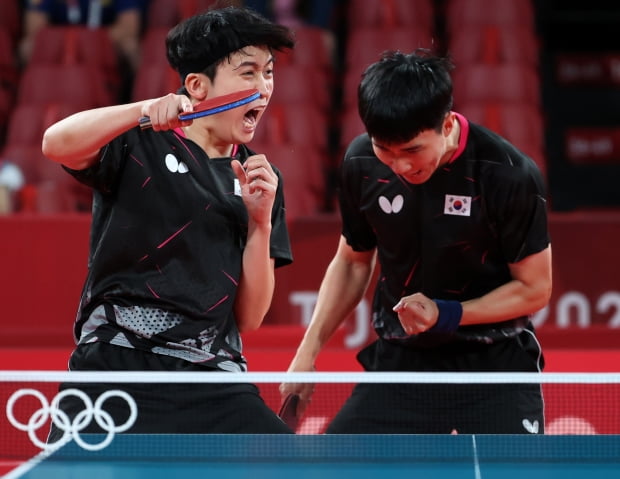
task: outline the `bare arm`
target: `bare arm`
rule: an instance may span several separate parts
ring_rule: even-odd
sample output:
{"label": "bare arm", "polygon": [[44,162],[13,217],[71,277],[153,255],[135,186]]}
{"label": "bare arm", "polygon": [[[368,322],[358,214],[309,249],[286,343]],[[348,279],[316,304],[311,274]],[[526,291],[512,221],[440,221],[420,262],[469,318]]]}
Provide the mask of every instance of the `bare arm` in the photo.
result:
{"label": "bare arm", "polygon": [[[363,297],[371,279],[376,259],[376,251],[366,252],[355,252],[347,243],[344,237],[341,236],[336,254],[330,263],[320,286],[316,305],[309,325],[294,358],[289,367],[289,371],[312,371],[316,358],[321,350],[342,322],[354,309]],[[312,391],[312,385],[290,384],[282,384],[280,390],[282,394],[297,393],[301,395],[301,403],[298,410],[303,411]]]}
{"label": "bare arm", "polygon": [[188,98],[184,96],[170,94],[160,98],[122,105],[116,105],[83,111],[70,116],[50,126],[45,132],[43,137],[42,150],[45,156],[50,159],[76,170],[84,169],[90,166],[96,161],[99,150],[111,140],[120,134],[137,125],[140,116],[150,116],[154,129],[159,130],[174,128],[180,125],[177,114],[181,111],[192,111],[192,105]]}
{"label": "bare arm", "polygon": [[238,288],[235,309],[238,327],[241,332],[255,330],[259,328],[271,304],[275,286],[274,267],[274,260],[270,258],[269,243],[271,228],[251,224],[248,234],[248,241],[243,255],[242,272]]}
{"label": "bare arm", "polygon": [[275,285],[274,268],[274,261],[270,256],[270,240],[272,228],[271,221],[272,210],[278,186],[278,178],[272,169],[264,155],[255,155],[248,158],[243,166],[235,159],[231,165],[239,181],[241,189],[241,195],[248,212],[248,236],[242,259],[242,272],[238,287],[235,305],[235,313],[239,330],[243,331],[254,330],[260,326],[271,304]]}
{"label": "bare arm", "polygon": [[[513,280],[478,298],[471,299],[462,303],[463,313],[460,325],[471,325],[498,322],[521,316],[532,314],[544,307],[550,299],[552,286],[551,247],[549,245],[545,250],[527,257],[520,262],[509,265]],[[420,293],[401,298],[395,308],[405,331],[409,334],[417,334],[427,330],[436,324],[439,313],[436,303],[431,299]]]}
{"label": "bare arm", "polygon": [[527,257],[517,263],[509,265],[513,280],[481,297],[463,302],[463,316],[460,324],[464,325],[496,322],[535,313],[544,307],[550,299],[552,287],[551,245],[544,250]]}

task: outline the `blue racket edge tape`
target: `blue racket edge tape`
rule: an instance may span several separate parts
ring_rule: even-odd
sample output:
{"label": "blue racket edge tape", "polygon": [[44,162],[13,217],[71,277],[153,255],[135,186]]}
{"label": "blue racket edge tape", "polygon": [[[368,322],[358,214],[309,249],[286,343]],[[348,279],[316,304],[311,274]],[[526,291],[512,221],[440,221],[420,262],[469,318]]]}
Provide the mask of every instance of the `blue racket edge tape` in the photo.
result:
{"label": "blue racket edge tape", "polygon": [[[179,114],[178,118],[182,121],[188,121],[230,110],[249,103],[259,98],[261,93],[257,91],[257,92],[245,98],[229,103],[223,105],[200,111]],[[150,128],[152,125],[149,117],[142,117],[139,121],[140,127],[143,129]]]}

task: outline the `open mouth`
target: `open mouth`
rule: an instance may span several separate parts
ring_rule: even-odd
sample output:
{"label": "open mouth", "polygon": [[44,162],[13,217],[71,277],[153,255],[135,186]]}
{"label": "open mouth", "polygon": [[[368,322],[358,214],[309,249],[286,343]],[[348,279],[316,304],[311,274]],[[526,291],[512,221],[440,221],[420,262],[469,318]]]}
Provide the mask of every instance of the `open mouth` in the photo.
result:
{"label": "open mouth", "polygon": [[256,121],[257,117],[258,117],[259,111],[257,108],[249,110],[245,113],[245,117],[253,121]]}
{"label": "open mouth", "polygon": [[258,121],[259,115],[261,109],[259,108],[254,108],[247,111],[244,116],[244,123],[248,126],[254,126],[256,125]]}

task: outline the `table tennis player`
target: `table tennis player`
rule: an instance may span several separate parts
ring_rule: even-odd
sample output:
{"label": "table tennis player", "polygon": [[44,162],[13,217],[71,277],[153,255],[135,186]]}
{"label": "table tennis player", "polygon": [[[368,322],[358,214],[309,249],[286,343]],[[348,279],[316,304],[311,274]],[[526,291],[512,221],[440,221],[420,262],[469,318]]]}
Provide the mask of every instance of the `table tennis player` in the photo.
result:
{"label": "table tennis player", "polygon": [[[70,371],[220,371],[245,372],[247,368],[239,333],[259,328],[270,305],[274,288],[274,268],[292,262],[279,172],[263,154],[256,154],[244,145],[250,141],[274,91],[274,54],[294,47],[292,32],[246,9],[232,7],[206,11],[185,20],[171,30],[166,41],[168,61],[180,76],[180,92],[159,98],[79,112],[50,126],[44,134],[42,152],[93,190],[92,228],[88,271],[74,327],[76,345],[69,362]],[[267,407],[254,384],[168,384],[94,385],[70,383],[60,387],[84,389],[94,400],[110,387],[127,391],[137,402],[138,418],[130,433],[291,433],[290,429]],[[248,90],[259,90],[258,99],[194,120],[179,120],[179,114],[192,112],[197,104]],[[72,421],[85,406],[78,396],[68,394],[59,404]],[[116,423],[123,422],[127,413],[126,403],[105,402]],[[152,128],[140,129],[138,119],[148,116]],[[98,432],[95,425],[80,432]],[[53,426],[50,441],[60,432]]]}
{"label": "table tennis player", "polygon": [[[322,281],[311,321],[288,370],[309,373],[323,346],[363,297],[377,261],[379,270],[371,318],[378,338],[356,356],[366,371],[477,372],[540,372],[543,367],[543,354],[529,317],[549,303],[552,285],[551,252],[543,177],[534,162],[500,136],[453,111],[451,60],[420,49],[412,53],[387,52],[363,73],[358,91],[358,108],[367,132],[353,140],[346,151],[339,178],[339,201],[342,226],[338,247]],[[327,433],[542,433],[544,429],[543,400],[539,384],[391,385],[358,384],[327,429]],[[282,394],[300,394],[299,412],[309,400],[312,384],[281,384]]]}

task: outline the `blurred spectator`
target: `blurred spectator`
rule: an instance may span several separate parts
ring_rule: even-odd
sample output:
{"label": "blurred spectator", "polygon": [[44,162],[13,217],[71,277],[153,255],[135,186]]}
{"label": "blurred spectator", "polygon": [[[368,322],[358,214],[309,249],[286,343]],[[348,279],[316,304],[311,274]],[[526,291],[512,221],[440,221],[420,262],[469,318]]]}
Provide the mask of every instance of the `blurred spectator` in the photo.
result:
{"label": "blurred spectator", "polygon": [[21,170],[17,165],[5,160],[0,160],[0,215],[11,214],[14,210],[14,199],[17,193],[24,185],[25,180]]}
{"label": "blurred spectator", "polygon": [[137,70],[140,58],[140,36],[142,32],[144,15],[149,0],[25,0],[23,34],[19,50],[20,59],[23,65],[27,64],[32,52],[35,36],[40,29],[47,25],[85,25],[91,28],[105,27],[109,29],[110,36],[117,49],[121,62],[130,67],[133,72]]}

